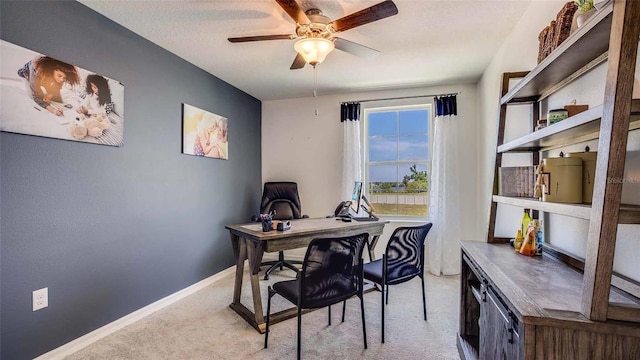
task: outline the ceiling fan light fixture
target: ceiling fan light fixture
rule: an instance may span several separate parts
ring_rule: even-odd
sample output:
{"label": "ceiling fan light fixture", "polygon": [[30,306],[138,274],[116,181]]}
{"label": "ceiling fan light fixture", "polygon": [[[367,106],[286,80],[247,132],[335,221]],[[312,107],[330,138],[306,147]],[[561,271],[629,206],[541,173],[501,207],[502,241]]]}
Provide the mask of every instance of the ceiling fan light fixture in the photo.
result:
{"label": "ceiling fan light fixture", "polygon": [[314,66],[324,61],[326,57],[335,47],[333,41],[323,38],[306,38],[297,41],[294,46],[294,49],[304,58],[306,62],[313,66]]}

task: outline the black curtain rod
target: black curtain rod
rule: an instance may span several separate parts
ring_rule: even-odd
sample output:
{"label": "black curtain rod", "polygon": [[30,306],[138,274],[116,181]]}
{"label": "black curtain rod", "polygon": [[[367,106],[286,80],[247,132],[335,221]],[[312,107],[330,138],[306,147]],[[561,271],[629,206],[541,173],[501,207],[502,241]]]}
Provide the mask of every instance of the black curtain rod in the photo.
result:
{"label": "black curtain rod", "polygon": [[418,98],[427,97],[437,97],[442,96],[457,95],[462,93],[460,92],[455,92],[453,93],[432,94],[426,95],[407,96],[403,97],[383,98],[373,99],[359,100],[353,101],[341,102],[341,104],[355,103],[359,103],[377,101],[397,100],[406,99]]}

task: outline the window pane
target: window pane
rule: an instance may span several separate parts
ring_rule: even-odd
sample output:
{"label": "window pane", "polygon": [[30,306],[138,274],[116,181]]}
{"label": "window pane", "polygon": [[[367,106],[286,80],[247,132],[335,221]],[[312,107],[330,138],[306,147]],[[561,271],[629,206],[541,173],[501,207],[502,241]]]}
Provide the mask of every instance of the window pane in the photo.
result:
{"label": "window pane", "polygon": [[399,134],[427,134],[428,130],[428,110],[409,110],[405,111],[399,111]]}
{"label": "window pane", "polygon": [[411,191],[426,192],[428,189],[428,174],[427,170],[428,168],[426,164],[400,164],[398,167],[398,171],[400,180],[401,180],[406,191]]}
{"label": "window pane", "polygon": [[368,136],[393,135],[397,135],[397,112],[378,112],[376,113],[370,113],[368,116]]}
{"label": "window pane", "polygon": [[383,183],[390,183],[389,188],[395,185],[396,182],[398,182],[398,174],[397,165],[393,164],[394,165],[373,165],[369,166],[369,183],[373,184],[375,188],[381,188]]}
{"label": "window pane", "polygon": [[403,109],[399,108],[380,112],[368,112],[367,119],[367,176],[367,196],[373,206],[375,214],[382,215],[418,217],[424,217],[428,215],[428,173],[430,158],[429,129],[430,109],[427,104],[426,109]]}
{"label": "window pane", "polygon": [[377,214],[384,215],[397,215],[397,201],[398,179],[398,167],[395,163],[394,165],[373,165],[369,166],[369,199]]}
{"label": "window pane", "polygon": [[369,145],[368,149],[369,155],[369,161],[373,162],[386,161],[397,161],[398,157],[397,148],[397,137],[386,137],[382,138],[369,138]]}
{"label": "window pane", "polygon": [[419,160],[426,161],[428,158],[428,136],[400,136],[398,139],[399,145],[398,143],[399,152],[398,157],[400,161],[407,160]]}

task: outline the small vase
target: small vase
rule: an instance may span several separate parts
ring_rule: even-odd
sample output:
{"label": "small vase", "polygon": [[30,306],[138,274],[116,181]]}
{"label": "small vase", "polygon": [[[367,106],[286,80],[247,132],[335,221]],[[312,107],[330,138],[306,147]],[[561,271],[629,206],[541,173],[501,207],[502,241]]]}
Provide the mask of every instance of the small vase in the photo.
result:
{"label": "small vase", "polygon": [[577,15],[576,20],[578,28],[580,28],[583,24],[587,22],[590,17],[597,11],[594,7],[586,12],[579,12]]}

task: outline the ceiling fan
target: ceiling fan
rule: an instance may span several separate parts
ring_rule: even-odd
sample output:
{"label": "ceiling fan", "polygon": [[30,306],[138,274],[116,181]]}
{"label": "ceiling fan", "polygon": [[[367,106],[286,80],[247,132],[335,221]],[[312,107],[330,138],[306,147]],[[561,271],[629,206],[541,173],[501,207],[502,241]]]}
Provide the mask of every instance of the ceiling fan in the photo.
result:
{"label": "ceiling fan", "polygon": [[334,34],[398,14],[398,10],[393,1],[387,0],[333,21],[322,14],[320,10],[315,8],[303,11],[295,0],[275,0],[296,23],[295,34],[267,35],[227,38],[231,43],[271,40],[291,40],[298,39],[294,46],[298,53],[292,64],[290,70],[303,68],[307,62],[314,67],[323,61],[329,52],[335,48],[358,56],[369,57],[378,54],[380,51],[334,36]]}

